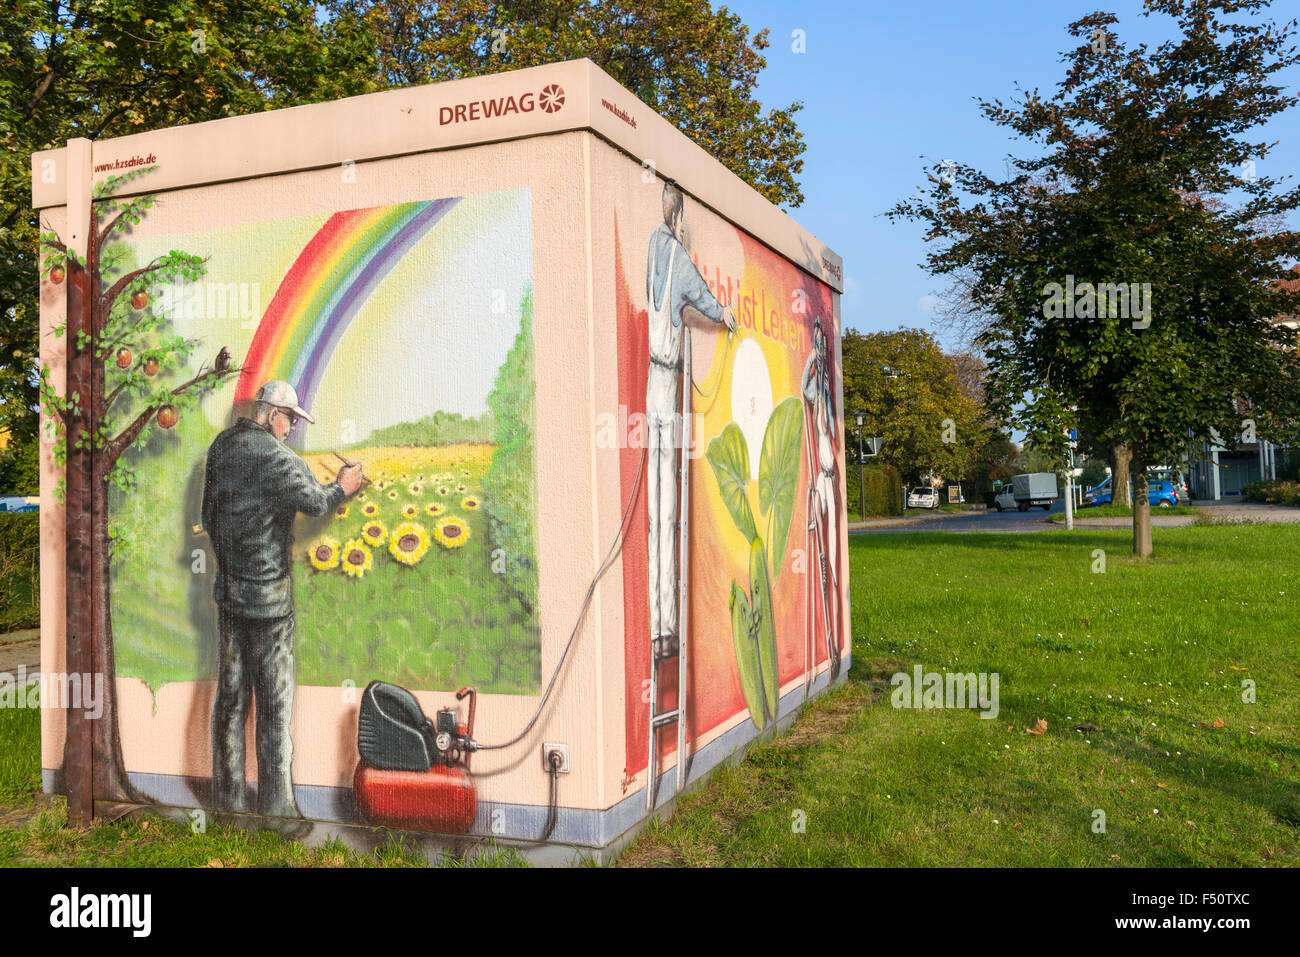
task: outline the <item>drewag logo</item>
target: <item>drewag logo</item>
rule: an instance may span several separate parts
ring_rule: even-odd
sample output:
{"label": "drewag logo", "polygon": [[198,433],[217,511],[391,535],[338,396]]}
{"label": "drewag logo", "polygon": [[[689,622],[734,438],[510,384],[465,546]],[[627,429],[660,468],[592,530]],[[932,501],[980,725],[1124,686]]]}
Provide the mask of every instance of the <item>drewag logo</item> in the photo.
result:
{"label": "drewag logo", "polygon": [[486,99],[477,99],[439,107],[439,125],[443,126],[517,114],[530,113],[540,108],[543,112],[554,113],[563,108],[565,101],[565,92],[557,83],[545,85],[539,93],[529,92],[518,95],[509,95]]}

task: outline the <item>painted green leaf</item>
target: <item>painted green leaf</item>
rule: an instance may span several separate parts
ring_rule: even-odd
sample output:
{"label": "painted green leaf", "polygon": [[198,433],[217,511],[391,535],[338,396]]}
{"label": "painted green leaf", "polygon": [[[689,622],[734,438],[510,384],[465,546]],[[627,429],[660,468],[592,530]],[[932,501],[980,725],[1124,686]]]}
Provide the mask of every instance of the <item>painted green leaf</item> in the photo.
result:
{"label": "painted green leaf", "polygon": [[735,422],[731,422],[707,446],[706,455],[712,465],[724,502],[736,525],[748,542],[753,543],[758,536],[757,528],[745,490],[750,473],[747,443],[739,427]]}
{"label": "painted green leaf", "polygon": [[769,717],[773,720],[777,717],[779,692],[775,624],[771,590],[765,549],[761,539],[756,539],[752,546],[750,557],[750,576],[752,631],[758,651],[765,703]]}
{"label": "painted green leaf", "polygon": [[790,396],[777,406],[768,420],[761,449],[758,479],[760,513],[769,514],[769,539],[772,545],[773,577],[779,578],[779,569],[783,559],[802,459],[803,419],[802,399]]}
{"label": "painted green leaf", "polygon": [[743,693],[752,718],[757,728],[762,729],[766,723],[765,707],[759,654],[751,633],[752,619],[749,602],[744,592],[733,580],[730,603],[733,631],[733,639],[737,665]]}

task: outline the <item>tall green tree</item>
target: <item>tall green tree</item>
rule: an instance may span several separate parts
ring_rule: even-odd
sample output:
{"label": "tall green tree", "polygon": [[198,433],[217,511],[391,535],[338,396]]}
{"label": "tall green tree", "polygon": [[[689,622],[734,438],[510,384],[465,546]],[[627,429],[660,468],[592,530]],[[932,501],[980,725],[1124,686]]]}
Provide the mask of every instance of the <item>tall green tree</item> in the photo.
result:
{"label": "tall green tree", "polygon": [[346,0],[329,0],[323,5],[335,16],[351,17],[364,24],[373,41],[383,83],[394,87],[494,73],[586,56],[772,202],[796,207],[804,200],[798,181],[805,147],[794,117],[803,104],[765,109],[753,95],[759,74],[766,65],[767,29],[752,34],[739,16],[702,0]]}
{"label": "tall green tree", "polygon": [[863,413],[865,435],[883,437],[878,463],[895,467],[909,484],[931,475],[960,482],[974,463],[976,450],[989,439],[982,408],[961,388],[956,361],[945,354],[933,336],[925,330],[904,328],[896,331],[865,334],[847,330],[842,341],[845,425],[850,434],[856,427],[856,414]]}
{"label": "tall green tree", "polygon": [[[968,297],[988,318],[977,338],[988,359],[990,405],[1023,427],[1044,450],[1060,450],[1065,425],[1077,424],[1108,448],[1128,447],[1135,488],[1134,553],[1144,558],[1152,553],[1145,466],[1175,459],[1190,441],[1240,432],[1242,399],[1294,419],[1300,404],[1294,333],[1270,320],[1295,311],[1300,299],[1276,283],[1300,253],[1300,232],[1261,230],[1259,223],[1300,208],[1300,191],[1267,174],[1271,143],[1249,139],[1249,131],[1297,104],[1276,74],[1300,62],[1294,42],[1296,25],[1259,22],[1267,0],[1146,0],[1145,14],[1167,14],[1176,20],[1176,36],[1156,46],[1127,46],[1118,38],[1114,14],[1096,12],[1068,26],[1078,45],[1063,54],[1067,72],[1050,100],[1034,89],[1009,106],[996,99],[980,103],[986,117],[1040,147],[1037,156],[1013,159],[1008,178],[995,179],[961,163],[934,167],[928,192],[897,205],[889,215],[928,223],[926,268],[937,275],[966,271]],[[1096,294],[1102,284],[1124,284],[1127,296]]]}

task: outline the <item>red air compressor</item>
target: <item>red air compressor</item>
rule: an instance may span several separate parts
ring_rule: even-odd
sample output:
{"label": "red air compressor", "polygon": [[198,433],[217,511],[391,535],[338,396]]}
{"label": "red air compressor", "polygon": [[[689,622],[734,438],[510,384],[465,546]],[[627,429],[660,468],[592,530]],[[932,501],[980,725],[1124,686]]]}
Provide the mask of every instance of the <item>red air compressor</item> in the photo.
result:
{"label": "red air compressor", "polygon": [[373,681],[364,690],[358,721],[358,748],[361,758],[354,777],[354,796],[362,818],[371,823],[393,827],[461,834],[471,828],[477,809],[477,791],[469,769],[471,753],[479,749],[473,738],[476,690],[468,686],[456,693],[457,700],[469,699],[467,723],[458,723],[455,708],[440,708],[433,723],[426,717],[414,696],[407,690],[385,682]]}

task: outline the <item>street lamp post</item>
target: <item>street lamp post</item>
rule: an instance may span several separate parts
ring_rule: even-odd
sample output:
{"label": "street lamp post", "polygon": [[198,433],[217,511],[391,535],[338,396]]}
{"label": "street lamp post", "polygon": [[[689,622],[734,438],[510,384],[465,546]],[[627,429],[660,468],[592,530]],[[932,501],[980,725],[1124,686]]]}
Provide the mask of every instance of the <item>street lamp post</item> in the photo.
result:
{"label": "street lamp post", "polygon": [[864,460],[862,443],[864,426],[864,415],[861,413],[856,414],[859,454],[860,500],[860,514],[863,521],[866,519],[865,510],[865,493]]}

